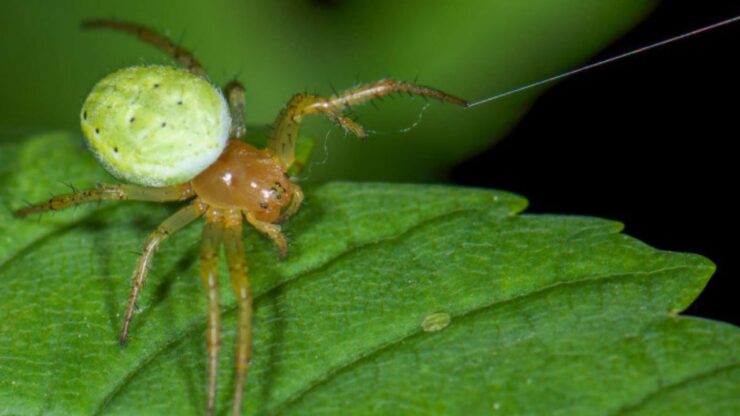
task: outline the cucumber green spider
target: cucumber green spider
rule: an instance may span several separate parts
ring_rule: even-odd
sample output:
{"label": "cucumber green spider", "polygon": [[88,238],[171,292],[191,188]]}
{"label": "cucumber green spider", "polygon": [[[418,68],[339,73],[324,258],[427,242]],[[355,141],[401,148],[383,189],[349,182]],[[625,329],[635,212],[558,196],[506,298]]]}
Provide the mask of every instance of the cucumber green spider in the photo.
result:
{"label": "cucumber green spider", "polygon": [[162,202],[189,201],[186,205],[164,221],[147,239],[134,271],[131,290],[120,337],[121,344],[127,343],[129,326],[155,252],[163,240],[200,217],[206,221],[202,237],[200,275],[206,287],[208,299],[207,326],[207,389],[206,414],[214,415],[221,334],[221,321],[217,264],[219,248],[224,245],[233,290],[237,299],[237,321],[236,376],[232,409],[234,415],[240,415],[246,378],[251,358],[253,309],[242,236],[243,219],[273,241],[281,259],[287,255],[288,244],[279,224],[297,212],[303,199],[301,188],[286,174],[296,163],[295,150],[300,125],[305,116],[316,114],[326,116],[357,137],[364,138],[366,134],[362,126],[343,114],[347,108],[391,93],[402,92],[429,97],[461,106],[467,106],[465,101],[432,88],[391,80],[383,80],[328,97],[303,94],[295,95],[275,120],[266,149],[258,149],[242,141],[246,132],[244,121],[245,93],[239,81],[231,81],[221,90],[210,83],[202,66],[192,54],[156,32],[138,24],[109,20],[95,20],[83,23],[84,28],[109,28],[130,33],[162,50],[176,60],[184,69],[162,66],[139,66],[123,69],[107,76],[94,87],[80,113],[81,125],[89,147],[104,167],[114,176],[132,184],[101,185],[96,188],[59,196],[15,212],[19,216],[62,209],[84,203],[103,200],[132,200]]}

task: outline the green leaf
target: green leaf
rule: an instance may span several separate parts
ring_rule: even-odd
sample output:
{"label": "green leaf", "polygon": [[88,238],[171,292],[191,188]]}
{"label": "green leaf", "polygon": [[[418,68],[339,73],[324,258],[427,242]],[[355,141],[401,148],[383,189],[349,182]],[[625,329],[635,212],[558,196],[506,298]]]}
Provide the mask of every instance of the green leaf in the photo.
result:
{"label": "green leaf", "polygon": [[[244,414],[724,414],[737,414],[740,409],[740,332],[731,325],[677,315],[699,294],[715,267],[701,256],[659,251],[620,233],[621,224],[594,218],[518,214],[527,204],[522,198],[504,192],[436,186],[335,183],[309,188],[305,206],[285,227],[291,242],[288,260],[279,262],[272,244],[249,228],[244,233],[256,299],[255,357],[248,381]],[[119,347],[117,338],[135,259],[145,236],[174,207],[141,203],[107,203],[35,218],[13,219],[11,210],[66,189],[59,179],[84,187],[108,179],[74,135],[46,134],[22,142],[0,143],[0,388],[0,414],[200,414],[205,405],[205,297],[197,272],[200,224],[189,227],[166,241],[158,254],[133,324],[129,346]],[[223,284],[225,327],[219,407],[226,410],[230,399],[234,332],[234,303],[227,284]]]}

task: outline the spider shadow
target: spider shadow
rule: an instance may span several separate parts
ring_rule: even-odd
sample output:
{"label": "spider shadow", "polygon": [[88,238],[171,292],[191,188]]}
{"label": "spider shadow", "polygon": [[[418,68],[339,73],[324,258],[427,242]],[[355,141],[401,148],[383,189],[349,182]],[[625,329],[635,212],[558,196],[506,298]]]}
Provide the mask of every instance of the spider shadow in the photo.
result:
{"label": "spider shadow", "polygon": [[[125,256],[129,267],[128,279],[122,282],[122,266],[115,261],[119,256],[115,249],[115,239],[109,231],[116,227],[125,227],[135,230],[135,234],[143,236],[139,244],[143,245],[147,234],[152,232],[160,221],[156,218],[148,215],[129,217],[122,223],[115,220],[117,206],[96,212],[80,225],[86,228],[93,237],[95,245],[99,251],[98,256],[105,294],[105,306],[111,329],[112,338],[117,340],[130,290],[130,273],[133,273],[136,259],[141,252],[136,252],[137,256]],[[135,335],[145,326],[150,316],[161,320],[161,327],[174,328],[178,325],[175,318],[179,312],[177,302],[165,302],[174,294],[172,288],[179,277],[198,277],[190,276],[199,256],[199,243],[189,244],[179,243],[187,248],[164,263],[158,261],[156,253],[154,260],[155,268],[151,271],[143,290],[146,308],[135,313],[129,333]],[[180,371],[187,387],[187,392],[194,408],[202,408],[206,405],[198,401],[201,397],[199,385],[200,379],[187,364],[187,356],[176,357]],[[184,336],[167,348],[177,348],[197,337]],[[173,240],[185,237],[181,235],[167,240]],[[128,261],[129,257],[135,260]]]}
{"label": "spider shadow", "polygon": [[[283,343],[285,332],[285,321],[277,298],[282,292],[282,288],[278,287],[270,293],[270,297],[266,299],[260,299],[254,306],[255,325],[253,329],[254,337],[252,365],[248,373],[245,388],[244,404],[257,402],[262,410],[267,409],[266,404],[270,403],[270,394],[275,383],[275,360]],[[228,377],[225,388],[228,392],[228,403],[232,401],[235,384],[235,377]],[[222,349],[221,353],[231,356],[235,355],[236,342],[235,338],[228,349]],[[257,369],[256,362],[261,366],[259,374],[249,374]],[[259,383],[254,382],[257,377],[261,378]],[[225,409],[221,414],[229,414]],[[228,409],[228,405],[221,408]]]}
{"label": "spider shadow", "polygon": [[[168,328],[175,328],[182,326],[182,322],[178,323],[175,317],[183,313],[178,308],[177,301],[165,302],[169,298],[175,295],[172,289],[176,281],[180,278],[197,278],[197,274],[192,273],[194,264],[196,264],[199,257],[199,243],[190,245],[173,260],[168,270],[164,273],[153,273],[150,284],[156,284],[151,290],[152,295],[147,301],[147,309],[136,316],[140,326],[145,325],[148,317],[153,316],[160,320],[163,327]],[[202,396],[200,387],[204,381],[200,378],[200,371],[196,374],[194,369],[189,365],[189,354],[180,354],[174,359],[187,389],[187,395],[193,408],[204,408],[206,403],[201,400]],[[191,343],[193,348],[184,348],[188,350],[198,351],[198,356],[206,356],[203,347],[202,337],[195,336],[174,334],[171,336],[178,339],[167,348],[171,350],[183,348],[186,344]],[[190,324],[183,329],[188,333],[193,332],[199,336],[203,331],[190,331]],[[201,329],[200,323],[194,325],[196,329]],[[136,327],[132,326],[131,332],[135,331]]]}
{"label": "spider shadow", "polygon": [[[193,266],[199,257],[199,251],[200,245],[196,243],[191,245],[177,260],[166,274],[160,278],[151,299],[151,305],[152,309],[158,305],[164,305],[155,311],[166,327],[173,328],[177,327],[177,323],[174,318],[178,313],[173,302],[164,302],[171,294],[173,285],[177,278],[181,276],[188,278],[192,277],[197,278],[197,274],[190,276]],[[206,382],[201,376],[203,371],[197,371],[189,365],[190,360],[187,354],[181,354],[176,359],[178,368],[187,389],[187,395],[193,408],[201,409],[206,407],[200,387]],[[203,339],[202,331],[190,331],[186,328],[186,332],[194,332],[193,336],[188,335],[177,341],[171,348],[181,348],[190,343],[192,348],[185,348],[196,352],[199,357],[206,357]],[[203,325],[195,323],[195,328],[200,329]]]}
{"label": "spider shadow", "polygon": [[104,303],[109,323],[111,340],[116,340],[120,329],[122,313],[126,305],[121,303],[121,295],[120,270],[115,263],[119,255],[115,248],[115,240],[111,235],[111,230],[121,226],[109,217],[115,214],[116,207],[106,207],[92,214],[78,225],[87,234],[91,235],[97,252],[95,256],[98,261],[99,273],[105,298]]}
{"label": "spider shadow", "polygon": [[[262,366],[260,377],[260,383],[252,386],[247,382],[247,401],[250,396],[261,405],[263,410],[271,409],[265,405],[271,404],[272,394],[280,380],[285,377],[285,368],[280,357],[284,355],[288,319],[290,312],[285,309],[285,303],[281,300],[286,294],[290,280],[278,282],[259,295],[255,303],[255,346],[254,357]],[[310,199],[295,216],[290,219],[284,229],[289,241],[298,241],[290,238],[292,233],[298,234],[306,232],[321,224],[327,213],[320,204],[312,204]],[[287,260],[298,259],[310,253],[314,247],[310,246],[303,247],[299,244],[292,244],[289,249]],[[265,272],[276,275],[280,273],[276,270],[269,270]],[[250,392],[250,386],[255,390]]]}
{"label": "spider shadow", "polygon": [[[178,322],[176,317],[183,314],[181,302],[172,301],[166,302],[169,298],[180,295],[172,291],[176,281],[181,278],[197,278],[197,274],[192,273],[194,264],[198,262],[200,245],[196,243],[191,245],[176,258],[165,273],[153,273],[149,284],[153,286],[151,290],[151,296],[147,301],[147,309],[136,315],[131,330],[132,334],[139,327],[145,326],[149,317],[158,319],[162,328],[183,328],[184,333],[171,334],[172,344],[165,340],[169,351],[180,349],[191,351],[195,351],[198,357],[206,357],[202,333],[204,328],[200,321],[183,326],[183,322]],[[192,408],[200,409],[206,406],[202,396],[201,387],[206,382],[201,376],[201,369],[192,367],[190,354],[179,354],[174,359],[174,364],[181,375],[181,379],[186,389],[186,394],[191,403]],[[184,296],[189,296],[189,291]]]}
{"label": "spider shadow", "polygon": [[261,359],[264,363],[262,382],[260,384],[260,391],[254,393],[261,397],[260,402],[266,404],[270,402],[270,397],[277,380],[277,373],[279,370],[276,366],[277,359],[284,344],[286,329],[285,312],[281,307],[280,299],[284,292],[284,287],[281,285],[269,291],[256,308],[263,310],[265,316],[261,321],[265,324],[270,326],[269,331],[266,330],[260,331],[263,335],[261,344],[263,350],[256,352],[263,356]]}

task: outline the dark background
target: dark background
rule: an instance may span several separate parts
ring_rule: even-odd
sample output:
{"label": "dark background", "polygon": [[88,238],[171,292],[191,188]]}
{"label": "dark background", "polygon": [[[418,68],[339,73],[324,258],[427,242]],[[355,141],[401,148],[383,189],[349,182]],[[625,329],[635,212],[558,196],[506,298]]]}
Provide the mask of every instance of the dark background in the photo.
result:
{"label": "dark background", "polygon": [[[459,184],[506,189],[526,196],[530,202],[529,213],[553,213],[595,216],[618,220],[625,224],[625,232],[659,249],[700,253],[716,263],[717,271],[704,292],[686,313],[739,324],[735,283],[738,273],[737,208],[738,106],[740,65],[736,59],[740,40],[740,24],[735,24],[569,78],[541,96],[534,107],[509,136],[488,151],[456,167],[451,174],[453,181]],[[740,14],[740,5],[716,2],[672,2],[665,2],[647,19],[626,36],[601,53],[594,61],[606,58]]]}

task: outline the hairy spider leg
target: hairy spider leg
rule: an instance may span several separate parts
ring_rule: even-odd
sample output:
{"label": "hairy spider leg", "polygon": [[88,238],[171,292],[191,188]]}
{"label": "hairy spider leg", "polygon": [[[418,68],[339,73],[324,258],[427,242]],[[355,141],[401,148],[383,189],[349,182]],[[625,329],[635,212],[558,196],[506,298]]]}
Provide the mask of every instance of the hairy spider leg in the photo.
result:
{"label": "hairy spider leg", "polygon": [[191,198],[194,194],[189,183],[179,185],[157,188],[144,187],[125,184],[103,184],[93,188],[68,194],[58,195],[44,202],[32,205],[15,211],[15,216],[22,217],[37,213],[60,210],[85,203],[106,200],[128,200],[161,202],[180,201]]}
{"label": "hairy spider leg", "polygon": [[364,85],[329,97],[323,97],[304,93],[296,94],[278,116],[273,125],[273,129],[268,142],[268,148],[272,154],[276,156],[286,171],[295,162],[295,147],[301,122],[305,116],[313,114],[321,114],[331,119],[349,132],[360,138],[364,139],[367,135],[361,125],[344,115],[343,111],[352,106],[394,93],[406,92],[410,94],[428,97],[461,106],[468,106],[466,101],[433,88],[392,80],[383,80]]}
{"label": "hairy spider leg", "polygon": [[203,67],[192,53],[176,44],[166,37],[147,27],[135,23],[106,19],[85,20],[82,24],[83,29],[88,29],[107,28],[127,32],[136,36],[141,40],[158,48],[170,56],[190,71],[199,76],[207,79],[207,74]]}
{"label": "hairy spider leg", "polygon": [[209,209],[206,215],[206,223],[203,230],[200,263],[200,274],[207,291],[208,300],[207,323],[206,335],[208,356],[207,377],[208,376],[206,414],[210,416],[215,414],[215,403],[217,387],[218,367],[218,361],[221,344],[221,322],[219,292],[218,263],[219,249],[223,240],[223,228],[224,213],[219,210]]}
{"label": "hairy spider leg", "polygon": [[245,116],[245,90],[242,84],[236,80],[232,80],[223,88],[224,94],[226,97],[229,105],[232,122],[230,134],[231,138],[242,139],[246,133]]}
{"label": "hairy spider leg", "polygon": [[244,210],[244,215],[249,223],[262,234],[271,239],[277,248],[280,260],[284,260],[287,256],[287,249],[288,247],[287,240],[281,230],[281,226],[279,225],[264,221],[258,220],[253,213]]}
{"label": "hairy spider leg", "polygon": [[281,215],[276,222],[281,222],[286,220],[294,215],[299,209],[304,199],[304,194],[300,186],[295,183],[291,183],[291,197],[289,205],[285,209]]}
{"label": "hairy spider leg", "polygon": [[232,415],[237,416],[241,414],[244,387],[246,382],[247,370],[251,363],[252,343],[253,295],[251,291],[247,274],[247,265],[242,234],[242,219],[240,210],[231,209],[226,214],[224,244],[230,275],[232,288],[237,298],[237,336],[236,359],[236,375]]}
{"label": "hairy spider leg", "polygon": [[153,256],[162,241],[177,231],[203,215],[206,211],[207,205],[197,199],[195,201],[177,211],[158,226],[155,231],[150,234],[146,241],[143,252],[140,256],[132,278],[132,286],[120,337],[121,346],[125,344],[127,340],[128,329],[133,316],[134,311],[137,298],[143,286],[149,270]]}

